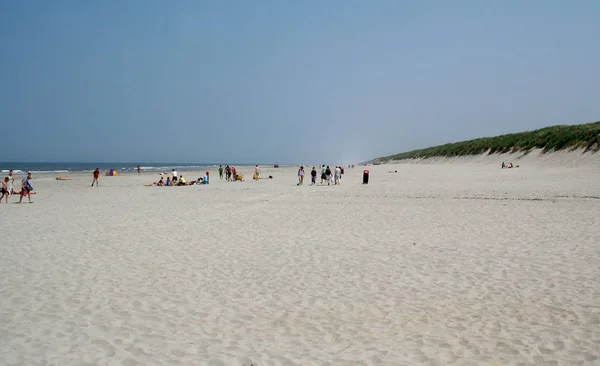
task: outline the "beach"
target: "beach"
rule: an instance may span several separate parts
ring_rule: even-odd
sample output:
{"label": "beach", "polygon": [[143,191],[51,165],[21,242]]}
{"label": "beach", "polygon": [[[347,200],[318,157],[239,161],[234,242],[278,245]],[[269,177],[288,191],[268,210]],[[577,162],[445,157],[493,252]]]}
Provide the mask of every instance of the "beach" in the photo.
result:
{"label": "beach", "polygon": [[[239,168],[246,182],[224,182],[213,169],[209,185],[182,187],[145,187],[159,179],[158,174],[125,174],[115,177],[100,176],[100,186],[91,188],[92,174],[62,174],[73,180],[57,181],[50,175],[34,176],[34,204],[14,204],[15,196],[0,205],[2,223],[0,269],[0,365],[450,365],[600,365],[600,155],[571,152],[539,156],[533,154],[515,162],[520,168],[500,169],[500,162],[512,156],[447,159],[346,168],[340,186],[310,185],[310,165],[303,186],[297,186],[296,167],[262,167],[262,176],[274,178],[252,181],[252,167]],[[203,176],[205,172],[184,172],[187,181]],[[369,184],[362,184],[363,168],[370,171]]]}

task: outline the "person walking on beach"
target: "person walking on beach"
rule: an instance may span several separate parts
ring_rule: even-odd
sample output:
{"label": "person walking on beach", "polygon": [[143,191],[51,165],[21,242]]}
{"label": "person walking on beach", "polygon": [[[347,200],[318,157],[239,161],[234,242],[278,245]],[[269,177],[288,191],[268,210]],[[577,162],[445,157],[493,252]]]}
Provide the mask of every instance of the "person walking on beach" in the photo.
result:
{"label": "person walking on beach", "polygon": [[311,172],[311,185],[315,185],[316,183],[317,172],[314,166],[313,165]]}
{"label": "person walking on beach", "polygon": [[220,165],[218,170],[219,172],[219,179],[223,179],[223,170],[224,170],[222,166],[223,165]]}
{"label": "person walking on beach", "polygon": [[335,185],[339,185],[341,182],[341,170],[340,166],[336,166],[335,171],[335,179],[334,183]]}
{"label": "person walking on beach", "polygon": [[322,165],[321,170],[321,183],[322,185],[325,180],[326,178],[326,170],[325,165]]}
{"label": "person walking on beach", "polygon": [[8,197],[10,193],[8,189],[8,187],[9,177],[6,177],[2,183],[2,187],[0,191],[2,194],[0,197],[0,204],[3,198],[6,196],[6,200],[5,198],[6,203],[8,203]]}
{"label": "person walking on beach", "polygon": [[30,172],[29,172],[26,178],[23,179],[21,183],[21,187],[20,198],[19,203],[21,203],[24,196],[28,196],[29,203],[32,203],[31,199],[31,195],[33,190],[33,188],[30,182],[30,179],[32,179],[32,176]]}
{"label": "person walking on beach", "polygon": [[298,178],[299,182],[298,185],[302,185],[303,184],[303,180],[304,176],[305,175],[303,166],[301,166],[298,171]]}
{"label": "person walking on beach", "polygon": [[138,164],[137,168],[138,174],[141,174],[141,166]]}
{"label": "person walking on beach", "polygon": [[9,172],[9,182],[8,184],[9,194],[12,194],[13,190],[14,182],[14,175],[12,168]]}
{"label": "person walking on beach", "polygon": [[331,181],[331,174],[332,174],[331,170],[329,166],[327,166],[325,172],[325,177],[328,185],[330,185]]}
{"label": "person walking on beach", "polygon": [[231,177],[231,168],[228,164],[225,169],[226,171],[226,180],[229,181],[230,181]]}
{"label": "person walking on beach", "polygon": [[96,169],[93,173],[93,181],[91,185],[93,188],[95,182],[96,186],[97,187],[98,187],[99,179],[100,172],[98,168],[96,168]]}

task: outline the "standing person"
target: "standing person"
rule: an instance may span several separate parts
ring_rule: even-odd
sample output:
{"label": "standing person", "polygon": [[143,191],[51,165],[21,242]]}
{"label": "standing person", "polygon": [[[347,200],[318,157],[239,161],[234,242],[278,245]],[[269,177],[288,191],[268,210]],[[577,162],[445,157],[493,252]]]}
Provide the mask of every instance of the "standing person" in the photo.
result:
{"label": "standing person", "polygon": [[311,176],[311,185],[315,185],[316,183],[317,172],[315,168],[316,167],[312,167]]}
{"label": "standing person", "polygon": [[24,178],[21,182],[21,187],[20,198],[19,203],[21,203],[23,198],[26,195],[28,197],[29,203],[32,203],[31,198],[31,194],[34,189],[33,188],[30,182],[30,178],[31,180],[32,178],[31,172],[29,172],[26,178]]}
{"label": "standing person", "polygon": [[222,165],[220,165],[218,170],[219,172],[219,179],[223,179],[223,173],[224,169],[223,169]]}
{"label": "standing person", "polygon": [[172,169],[172,181],[173,183],[177,183],[178,179],[178,172],[174,169]]}
{"label": "standing person", "polygon": [[229,181],[231,176],[231,168],[228,164],[225,169],[226,173],[226,180]]}
{"label": "standing person", "polygon": [[336,166],[335,171],[335,179],[334,183],[335,185],[339,185],[341,182],[341,170],[340,166]]}
{"label": "standing person", "polygon": [[321,174],[321,183],[322,185],[325,180],[326,178],[326,170],[325,165],[322,165]]}
{"label": "standing person", "polygon": [[141,174],[141,166],[138,164],[137,168],[138,174]]}
{"label": "standing person", "polygon": [[8,203],[8,197],[10,193],[8,189],[8,187],[9,177],[6,177],[2,183],[2,187],[0,191],[2,194],[0,197],[0,204],[3,198],[6,196],[6,203]]}
{"label": "standing person", "polygon": [[303,180],[304,176],[305,175],[303,166],[301,166],[298,171],[298,178],[299,182],[298,185],[302,185],[303,184]]}
{"label": "standing person", "polygon": [[98,168],[96,168],[96,169],[93,173],[93,181],[91,185],[93,187],[95,183],[98,188],[99,178],[100,172]]}
{"label": "standing person", "polygon": [[255,168],[255,175],[257,181],[259,178],[260,173],[260,169],[259,165],[256,165]]}
{"label": "standing person", "polygon": [[329,166],[327,166],[325,171],[325,175],[328,186],[329,184],[330,186],[332,174],[331,170]]}
{"label": "standing person", "polygon": [[9,194],[13,194],[14,178],[13,171],[12,168],[9,172],[9,190]]}
{"label": "standing person", "polygon": [[231,168],[231,177],[234,181],[235,180],[237,175],[237,171],[235,167],[233,165]]}

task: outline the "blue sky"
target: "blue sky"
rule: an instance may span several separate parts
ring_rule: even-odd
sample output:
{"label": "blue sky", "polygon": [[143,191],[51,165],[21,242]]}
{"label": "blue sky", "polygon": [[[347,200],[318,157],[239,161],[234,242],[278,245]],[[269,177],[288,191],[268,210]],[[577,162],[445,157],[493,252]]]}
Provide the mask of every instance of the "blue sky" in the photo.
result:
{"label": "blue sky", "polygon": [[600,1],[425,1],[273,1],[128,0],[124,1],[23,1],[0,1],[0,120],[3,126],[0,161],[142,161],[268,163],[348,163],[438,144],[562,124],[574,124],[600,120]]}

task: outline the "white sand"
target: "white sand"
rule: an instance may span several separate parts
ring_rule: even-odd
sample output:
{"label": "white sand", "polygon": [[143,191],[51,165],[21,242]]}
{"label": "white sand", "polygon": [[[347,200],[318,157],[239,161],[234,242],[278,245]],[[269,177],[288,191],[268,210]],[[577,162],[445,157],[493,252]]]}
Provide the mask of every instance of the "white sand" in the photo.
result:
{"label": "white sand", "polygon": [[[36,177],[34,204],[0,204],[2,231],[0,242],[0,365],[319,365],[457,365],[502,364],[585,365],[600,364],[600,198],[600,155],[584,158],[570,152],[542,159],[532,156],[521,160],[519,169],[499,170],[501,158],[471,158],[427,164],[402,164],[371,167],[370,184],[361,186],[362,167],[347,171],[341,186],[296,187],[296,170],[291,168],[263,169],[265,177],[272,173],[276,179],[227,184],[213,177],[210,185],[193,187],[144,187],[140,185],[157,179],[156,175],[101,177],[101,188],[89,188],[91,177],[74,175],[74,181],[54,181],[52,177]],[[190,179],[201,174],[183,173]]]}

